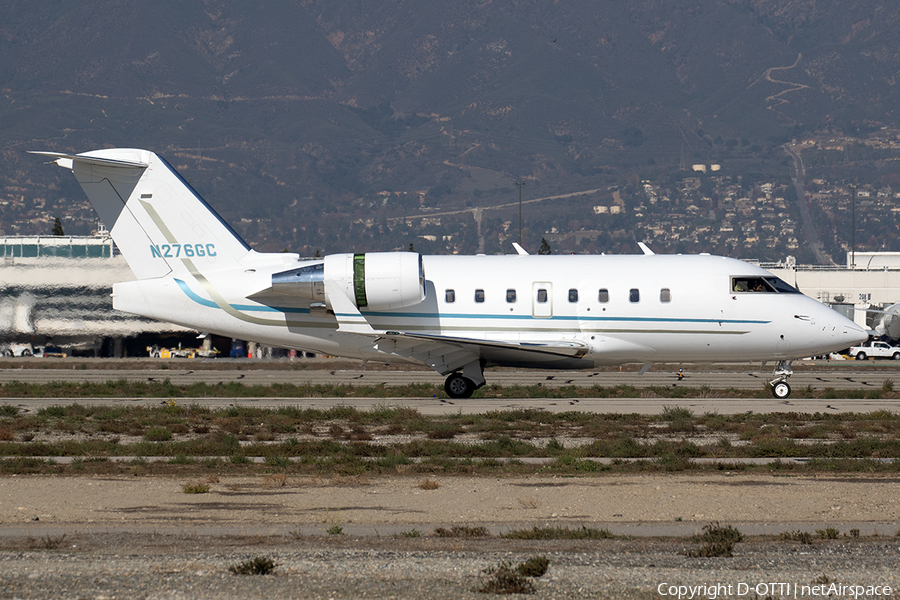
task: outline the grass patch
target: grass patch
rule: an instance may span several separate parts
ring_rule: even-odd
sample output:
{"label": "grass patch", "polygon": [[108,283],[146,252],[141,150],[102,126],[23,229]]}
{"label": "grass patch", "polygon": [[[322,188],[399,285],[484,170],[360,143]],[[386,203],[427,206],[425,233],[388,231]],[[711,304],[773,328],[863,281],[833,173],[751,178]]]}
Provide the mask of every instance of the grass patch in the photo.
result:
{"label": "grass patch", "polygon": [[209,492],[210,488],[209,484],[202,482],[196,482],[192,483],[187,483],[182,486],[183,493],[188,494],[204,494]]}
{"label": "grass patch", "polygon": [[698,548],[692,549],[686,552],[687,555],[693,557],[729,557],[733,556],[733,549],[735,544],[743,540],[743,534],[731,525],[722,526],[717,522],[703,526],[703,533],[693,536],[693,541],[704,544]]}
{"label": "grass patch", "polygon": [[533,556],[513,567],[510,563],[502,562],[482,571],[487,577],[481,586],[474,591],[482,593],[506,595],[507,594],[533,594],[537,590],[532,580],[542,576],[548,571],[549,561],[545,556]]}
{"label": "grass patch", "polygon": [[531,594],[535,593],[536,589],[533,582],[506,563],[501,563],[488,568],[483,571],[487,577],[486,581],[480,587],[474,590],[481,593],[505,595],[510,594]]}
{"label": "grass patch", "polygon": [[804,544],[813,544],[813,535],[808,532],[797,530],[795,531],[783,532],[778,537],[779,540],[784,541],[795,541]]}
{"label": "grass patch", "polygon": [[536,526],[531,529],[511,530],[501,535],[502,538],[509,539],[529,540],[550,539],[563,539],[567,540],[590,539],[594,540],[601,539],[616,539],[620,536],[613,535],[608,529],[600,529],[583,526],[577,529],[573,529],[561,527],[538,527]]}
{"label": "grass patch", "polygon": [[259,556],[252,559],[247,560],[228,568],[229,572],[238,575],[268,575],[272,573],[277,565],[274,560],[268,557]]}
{"label": "grass patch", "polygon": [[[696,415],[686,408],[666,407],[661,415],[560,413],[531,410],[507,410],[475,415],[423,416],[414,409],[379,406],[367,411],[341,405],[325,409],[306,409],[292,406],[273,409],[239,406],[211,410],[183,401],[154,406],[88,406],[76,404],[45,407],[34,413],[23,413],[14,406],[0,409],[0,473],[70,473],[136,474],[137,470],[92,460],[123,456],[170,457],[167,467],[151,461],[141,463],[142,474],[179,472],[183,474],[219,467],[233,473],[253,472],[322,475],[402,474],[432,480],[437,475],[470,474],[510,474],[598,475],[605,472],[674,472],[727,469],[764,473],[773,471],[895,473],[900,469],[900,415],[891,412],[855,413]],[[729,460],[755,457],[772,458],[809,457],[804,465],[782,460],[763,465],[742,464]],[[72,465],[56,465],[40,459],[58,456],[79,458]],[[549,459],[543,465],[519,460],[524,457]],[[466,440],[457,435],[434,435],[440,431],[467,433]],[[406,441],[385,441],[384,436],[405,435]],[[694,462],[695,458],[714,458],[717,464]],[[291,390],[282,386],[268,386],[282,395]],[[190,388],[197,394],[208,388]],[[597,458],[614,459],[608,465]]]}
{"label": "grass patch", "polygon": [[491,537],[486,527],[480,526],[475,527],[461,526],[453,526],[449,529],[442,527],[436,528],[433,533],[433,536],[444,538],[463,538],[486,537]]}
{"label": "grass patch", "polygon": [[517,571],[522,575],[528,577],[541,577],[546,573],[549,567],[549,560],[544,556],[534,556],[529,558],[524,562],[517,565]]}
{"label": "grass patch", "polygon": [[412,530],[400,533],[398,537],[411,538],[416,538],[421,537],[421,532],[416,529],[412,529]]}

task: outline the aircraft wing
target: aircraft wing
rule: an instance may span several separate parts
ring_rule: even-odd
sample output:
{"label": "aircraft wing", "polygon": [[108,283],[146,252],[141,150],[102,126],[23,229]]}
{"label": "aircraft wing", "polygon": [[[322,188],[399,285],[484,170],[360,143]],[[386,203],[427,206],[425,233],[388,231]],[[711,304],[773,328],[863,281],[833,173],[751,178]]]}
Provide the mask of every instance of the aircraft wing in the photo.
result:
{"label": "aircraft wing", "polygon": [[339,332],[360,335],[374,340],[373,347],[377,351],[400,356],[420,362],[445,375],[460,369],[472,363],[500,361],[549,362],[561,359],[582,358],[590,349],[586,343],[575,340],[553,340],[515,341],[469,338],[432,334],[395,331],[375,331],[349,298],[331,280],[325,280],[326,292],[337,320]]}
{"label": "aircraft wing", "polygon": [[579,358],[585,355],[589,348],[587,344],[576,340],[556,341],[519,341],[515,342],[484,339],[466,338],[438,335],[388,331],[384,335],[391,338],[402,338],[423,340],[443,344],[448,344],[476,349],[500,349],[550,354],[564,357]]}
{"label": "aircraft wing", "polygon": [[574,340],[548,341],[509,341],[482,339],[393,331],[388,331],[380,334],[375,346],[377,350],[401,355],[425,363],[442,374],[448,374],[474,361],[485,359],[489,361],[493,357],[502,357],[507,360],[516,356],[528,355],[529,360],[539,360],[540,355],[550,360],[561,358],[580,358],[590,350],[587,344]]}

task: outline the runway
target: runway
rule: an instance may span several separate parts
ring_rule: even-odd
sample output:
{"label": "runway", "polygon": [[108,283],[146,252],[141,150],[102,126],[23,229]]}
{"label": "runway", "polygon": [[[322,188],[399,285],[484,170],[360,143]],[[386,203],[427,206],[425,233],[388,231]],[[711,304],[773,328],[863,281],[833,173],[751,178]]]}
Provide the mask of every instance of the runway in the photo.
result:
{"label": "runway", "polygon": [[[518,398],[451,400],[437,397],[396,398],[386,394],[378,397],[350,398],[345,397],[175,398],[176,402],[217,408],[236,405],[264,407],[294,406],[316,408],[344,405],[364,410],[384,406],[403,406],[415,408],[425,415],[469,414],[520,409],[606,413],[658,414],[667,407],[678,406],[688,408],[696,414],[715,413],[723,414],[784,412],[815,413],[897,411],[900,400],[847,398],[849,390],[880,391],[897,384],[900,389],[900,367],[890,363],[869,363],[862,365],[850,362],[834,366],[822,364],[796,368],[789,382],[796,392],[785,401],[773,398],[753,399],[729,397],[728,390],[762,390],[772,373],[743,365],[710,367],[685,372],[682,381],[677,378],[677,369],[666,367],[640,375],[635,371],[597,371],[487,370],[488,383],[510,388],[531,386],[549,388],[634,386],[634,398]],[[343,385],[392,387],[421,383],[443,386],[443,377],[431,371],[342,368],[347,363],[335,363],[336,368],[254,368],[254,363],[223,363],[222,370],[205,363],[203,368],[139,369],[135,368],[117,369],[80,368],[84,363],[73,363],[73,368],[39,368],[32,362],[25,368],[0,369],[0,385],[11,383],[88,382],[98,383],[122,380],[134,382],[169,382],[176,385],[238,383],[247,386],[280,384],[338,386]],[[36,410],[46,406],[72,403],[153,405],[169,399],[119,398],[8,398],[0,401]],[[834,389],[833,399],[800,398],[805,390],[820,391]],[[679,388],[701,389],[702,398],[679,398]],[[191,365],[191,361],[179,361],[177,366]],[[524,396],[533,390],[522,390]]]}
{"label": "runway", "polygon": [[[210,363],[193,363],[189,360],[176,361],[170,369],[152,368],[95,368],[100,362],[77,362],[75,358],[70,368],[63,368],[64,361],[54,361],[48,369],[33,360],[17,368],[0,368],[0,385],[12,382],[33,383],[63,382],[168,381],[178,385],[239,382],[245,385],[293,384],[298,385],[383,385],[388,387],[422,383],[442,386],[445,378],[434,371],[385,369],[379,365],[366,368],[348,367],[348,361],[316,364],[311,368],[305,363],[285,363],[273,365],[264,363],[218,361],[224,368]],[[586,387],[599,386],[603,387],[632,386],[638,388],[700,388],[705,386],[713,390],[742,390],[763,389],[772,376],[771,368],[760,369],[758,365],[727,365],[701,366],[683,370],[684,379],[678,379],[678,366],[662,365],[641,375],[631,366],[629,370],[586,370],[582,371],[489,369],[484,372],[487,383],[504,387],[525,386],[560,388],[567,386]],[[807,366],[796,366],[789,382],[793,389],[823,390],[829,388],[840,390],[881,389],[887,382],[900,388],[900,364],[891,361],[878,363],[849,361],[841,364],[818,363]],[[131,361],[128,365],[137,365],[140,361]]]}

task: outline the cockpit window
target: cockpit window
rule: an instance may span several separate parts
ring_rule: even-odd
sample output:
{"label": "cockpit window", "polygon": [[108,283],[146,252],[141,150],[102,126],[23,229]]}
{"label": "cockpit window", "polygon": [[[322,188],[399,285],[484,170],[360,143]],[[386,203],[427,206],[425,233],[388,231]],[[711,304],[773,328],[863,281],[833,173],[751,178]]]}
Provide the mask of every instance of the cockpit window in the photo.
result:
{"label": "cockpit window", "polygon": [[800,292],[779,278],[771,276],[769,277],[732,277],[732,291],[741,293],[745,292],[754,293],[800,293]]}
{"label": "cockpit window", "polygon": [[789,284],[777,277],[771,276],[773,277],[766,277],[765,279],[769,284],[775,288],[777,292],[782,293],[795,293],[799,294],[801,292]]}

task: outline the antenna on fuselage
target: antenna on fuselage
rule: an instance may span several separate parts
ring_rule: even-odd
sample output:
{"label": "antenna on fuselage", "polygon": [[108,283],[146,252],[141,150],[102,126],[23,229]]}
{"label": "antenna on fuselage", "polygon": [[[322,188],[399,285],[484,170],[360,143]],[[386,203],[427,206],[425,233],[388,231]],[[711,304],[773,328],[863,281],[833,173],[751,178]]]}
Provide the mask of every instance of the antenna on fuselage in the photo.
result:
{"label": "antenna on fuselage", "polygon": [[643,242],[637,242],[638,245],[642,251],[644,255],[654,255],[655,253]]}

